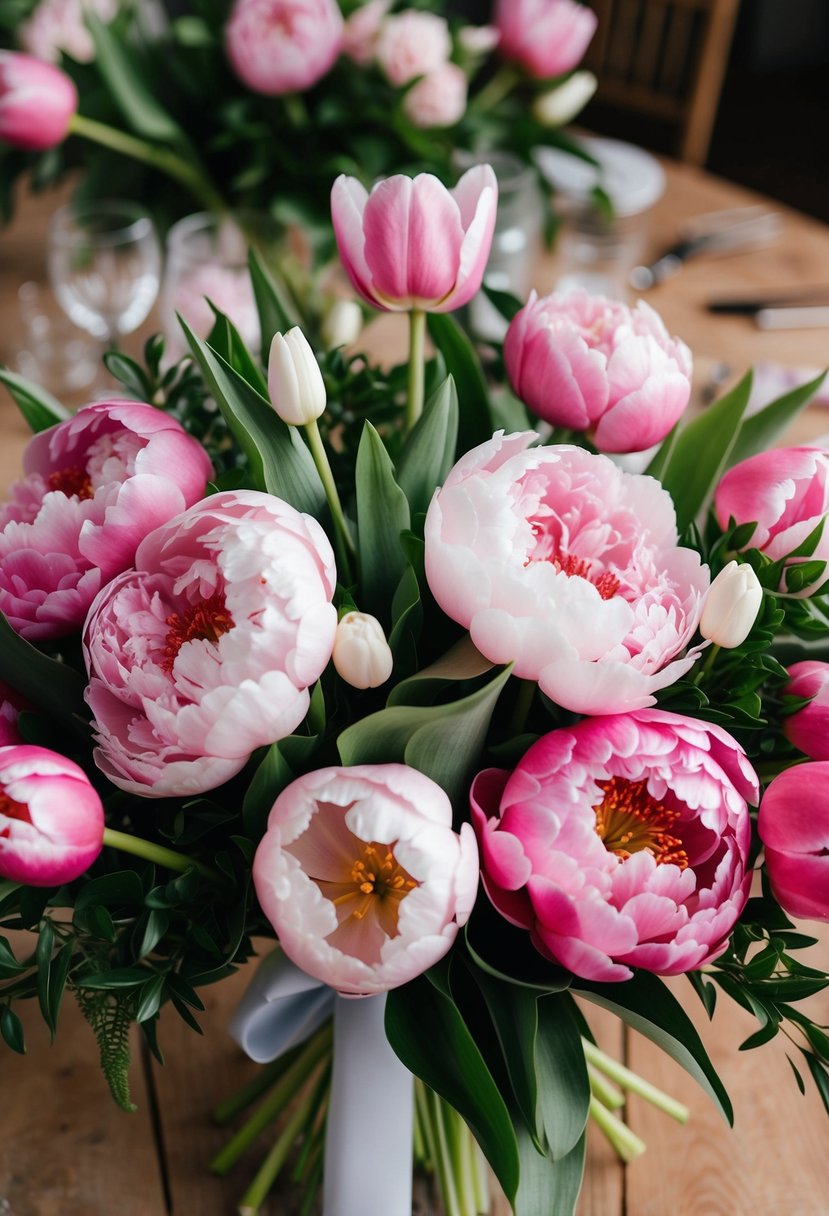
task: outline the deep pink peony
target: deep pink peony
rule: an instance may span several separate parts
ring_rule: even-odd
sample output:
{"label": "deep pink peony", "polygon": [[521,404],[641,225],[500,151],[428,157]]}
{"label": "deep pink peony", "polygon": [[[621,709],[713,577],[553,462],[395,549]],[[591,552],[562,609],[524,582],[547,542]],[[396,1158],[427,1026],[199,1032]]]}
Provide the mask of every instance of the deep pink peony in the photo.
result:
{"label": "deep pink peony", "polygon": [[333,185],[331,199],[332,218],[340,256],[356,290],[374,307],[391,311],[424,310],[430,312],[448,312],[465,305],[480,288],[493,237],[497,203],[497,181],[490,165],[477,165],[465,173],[453,190],[448,190],[436,177],[425,173],[412,178],[395,174],[375,185],[370,195],[356,179],[340,175]]}
{"label": "deep pink peony", "polygon": [[696,629],[710,579],[696,552],[678,546],[674,508],[668,493],[651,477],[623,473],[609,459],[569,446],[528,447],[535,437],[531,432],[505,436],[500,432],[458,461],[431,502],[425,527],[427,581],[441,609],[469,630],[476,648],[494,663],[514,662],[517,676],[538,681],[543,691],[562,706],[579,713],[608,714],[652,704],[657,690],[674,682],[694,664],[696,652],[679,657]]}
{"label": "deep pink peony", "polygon": [[22,149],[39,151],[49,149],[62,142],[68,132],[71,120],[77,110],[78,100],[76,87],[68,75],[55,66],[30,56],[0,49],[0,139]]}
{"label": "deep pink peony", "polygon": [[784,733],[791,743],[812,760],[829,761],[829,663],[815,660],[804,660],[789,667],[789,682],[782,690],[784,694],[800,698],[812,698],[809,704],[782,719]]}
{"label": "deep pink peony", "polygon": [[230,63],[242,83],[253,91],[270,96],[308,90],[330,70],[342,49],[343,18],[336,0],[235,0],[225,31],[225,47]]}
{"label": "deep pink peony", "polygon": [[81,768],[61,755],[40,747],[20,745],[0,747],[0,877],[33,886],[56,886],[73,880],[87,870],[102,850],[104,817],[101,801]]}
{"label": "deep pink peony", "polygon": [[765,865],[772,892],[784,910],[793,916],[829,921],[829,762],[814,762],[795,766],[778,775],[769,785],[762,798],[758,820],[758,831],[764,845]]}
{"label": "deep pink peony", "polygon": [[658,314],[641,300],[633,310],[622,303],[579,290],[537,298],[535,292],[511,323],[504,341],[504,360],[513,389],[537,416],[557,426],[590,433],[597,448],[609,452],[644,451],[664,438],[684,411],[690,395],[691,355],[684,342],[670,337]]}
{"label": "deep pink peony", "polygon": [[338,616],[331,602],[336,580],[333,552],[318,522],[266,493],[240,490],[211,496],[148,535],[136,553],[136,569],[114,579],[93,603],[84,632],[84,649],[90,681],[86,696],[95,720],[97,764],[116,786],[150,796],[184,795],[214,788],[239,772],[254,749],[285,737],[301,723],[309,706],[308,686],[318,678],[331,656]]}
{"label": "deep pink peony", "polygon": [[[802,446],[765,451],[741,462],[728,471],[721,480],[715,493],[715,509],[721,527],[725,530],[731,517],[739,524],[755,522],[757,527],[745,547],[760,550],[773,561],[786,557],[802,544],[829,512],[829,453],[819,448]],[[791,559],[791,565],[808,560],[829,561],[829,527],[825,527],[812,556]],[[820,579],[801,590],[798,595],[804,597],[812,593],[827,577],[826,572]],[[786,591],[785,573],[779,588]]]}
{"label": "deep pink peony", "polygon": [[571,71],[581,60],[594,34],[598,21],[596,14],[589,8],[572,0],[496,0],[494,20],[500,34],[499,48],[504,57],[519,64],[531,75],[537,78],[549,78]]}
{"label": "deep pink peony", "polygon": [[20,635],[32,640],[60,636],[80,628],[95,595],[112,577],[132,565],[138,544],[147,533],[203,496],[212,468],[203,447],[174,420],[153,406],[115,400],[86,406],[70,419],[33,436],[24,455],[25,478],[12,487],[10,500],[0,508],[0,608]]}
{"label": "deep pink peony", "polygon": [[697,968],[718,957],[748,898],[751,876],[748,864],[751,829],[746,802],[757,803],[758,781],[740,746],[717,726],[656,710],[645,710],[607,718],[585,719],[573,727],[552,731],[531,747],[512,774],[490,768],[477,776],[471,791],[473,820],[479,840],[484,885],[493,903],[510,922],[528,930],[539,952],[584,978],[602,982],[628,979],[633,966],[668,976]]}
{"label": "deep pink peony", "polygon": [[459,835],[452,830],[452,808],[446,793],[434,781],[404,764],[325,768],[295,780],[277,798],[255,857],[253,871],[257,895],[288,957],[303,970],[345,994],[360,995],[385,991],[411,980],[443,957],[471,912],[478,886],[478,856],[471,825],[464,824]]}

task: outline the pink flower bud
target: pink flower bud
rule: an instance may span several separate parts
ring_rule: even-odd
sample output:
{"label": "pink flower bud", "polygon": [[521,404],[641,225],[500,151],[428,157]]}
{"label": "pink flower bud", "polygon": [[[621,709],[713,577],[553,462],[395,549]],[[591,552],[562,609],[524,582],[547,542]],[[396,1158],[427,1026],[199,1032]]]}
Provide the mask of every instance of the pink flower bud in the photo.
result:
{"label": "pink flower bud", "polygon": [[785,911],[794,917],[829,920],[829,762],[816,762],[799,765],[784,771],[771,782],[762,798],[758,820],[758,832],[764,844],[766,870],[773,894]]}
{"label": "pink flower bud", "polygon": [[598,18],[593,10],[573,0],[497,0],[495,11],[495,22],[501,35],[499,49],[504,57],[519,64],[532,76],[540,79],[558,76],[575,68],[583,56],[598,24]]}
{"label": "pink flower bud", "polygon": [[0,50],[0,139],[22,149],[38,151],[48,149],[62,142],[68,133],[70,122],[78,107],[77,91],[73,82],[64,72],[50,64],[26,55]]}
{"label": "pink flower bud", "polygon": [[40,747],[19,745],[0,748],[0,877],[33,886],[55,886],[71,881],[87,870],[102,850],[104,817],[101,801],[81,768],[61,755]]}
{"label": "pink flower bud", "polygon": [[465,72],[454,63],[446,62],[417,81],[404,97],[404,111],[414,125],[420,128],[440,128],[452,126],[462,118],[466,109],[468,83]]}
{"label": "pink flower bud", "polygon": [[381,625],[375,617],[365,613],[354,611],[345,615],[338,624],[332,657],[335,668],[342,679],[355,688],[363,689],[379,687],[389,679],[393,668],[393,657]]}
{"label": "pink flower bud", "polygon": [[699,626],[702,636],[721,648],[731,649],[741,645],[750,632],[762,604],[763,592],[757,576],[751,566],[731,561],[720,572],[713,581],[707,594]]}
{"label": "pink flower bud", "polygon": [[794,664],[788,669],[790,680],[783,690],[783,694],[802,698],[811,697],[809,704],[783,719],[783,729],[786,736],[793,745],[812,760],[829,761],[829,663],[815,660],[806,660]]}
{"label": "pink flower bud", "polygon": [[242,83],[252,90],[270,96],[309,89],[329,71],[340,53],[342,42],[343,19],[336,0],[236,0],[225,30],[225,46],[230,63]]}

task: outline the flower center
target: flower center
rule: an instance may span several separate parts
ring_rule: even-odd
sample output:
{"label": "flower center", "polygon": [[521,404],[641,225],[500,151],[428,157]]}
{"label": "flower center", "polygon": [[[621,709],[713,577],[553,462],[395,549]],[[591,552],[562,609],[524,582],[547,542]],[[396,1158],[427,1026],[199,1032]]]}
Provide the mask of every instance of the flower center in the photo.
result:
{"label": "flower center", "polygon": [[605,571],[599,575],[591,576],[591,562],[575,555],[561,552],[554,552],[537,557],[531,556],[523,563],[527,566],[540,560],[549,562],[558,571],[570,577],[580,577],[590,582],[595,586],[603,600],[607,600],[611,598],[618,592],[621,585],[621,580],[609,571]]}
{"label": "flower center", "polygon": [[[0,817],[32,823],[31,817],[28,805],[11,799],[4,791],[0,789]],[[0,837],[6,837],[10,835],[10,826],[0,827]]]}
{"label": "flower center", "polygon": [[77,466],[71,466],[63,469],[54,471],[49,475],[47,483],[50,491],[58,491],[69,497],[76,497],[81,500],[93,498],[94,494],[90,476],[85,469]]}
{"label": "flower center", "polygon": [[396,859],[392,847],[370,842],[364,846],[362,857],[355,858],[351,872],[351,880],[355,889],[336,898],[333,902],[338,903],[353,898],[359,894],[364,897],[351,913],[361,920],[370,909],[373,900],[386,900],[401,901],[409,891],[418,885]]}
{"label": "flower center", "polygon": [[206,599],[202,600],[188,608],[184,613],[173,613],[167,619],[168,631],[161,666],[170,675],[180,649],[185,642],[197,640],[206,640],[216,644],[222,635],[234,628],[235,623],[226,606],[224,591],[220,591]]}
{"label": "flower center", "polygon": [[648,850],[658,863],[671,863],[684,870],[688,865],[688,857],[681,838],[670,831],[679,817],[679,812],[663,805],[647,791],[646,780],[633,782],[618,776],[598,783],[604,794],[602,802],[593,808],[596,815],[596,831],[607,850],[624,859],[641,850]]}

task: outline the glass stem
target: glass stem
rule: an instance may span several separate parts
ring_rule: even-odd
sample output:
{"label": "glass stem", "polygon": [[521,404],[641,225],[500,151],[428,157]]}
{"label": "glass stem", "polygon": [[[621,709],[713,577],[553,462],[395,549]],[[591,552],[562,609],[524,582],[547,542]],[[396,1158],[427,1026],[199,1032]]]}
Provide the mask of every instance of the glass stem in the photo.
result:
{"label": "glass stem", "polygon": [[407,434],[411,431],[422,414],[424,399],[424,353],[426,322],[426,314],[422,310],[414,309],[410,312],[410,332],[408,378],[408,391],[405,421],[405,430]]}
{"label": "glass stem", "polygon": [[122,852],[126,852],[171,870],[184,873],[192,868],[204,877],[215,880],[219,877],[216,872],[199,862],[182,854],[143,839],[106,827],[103,834],[103,846],[115,848]]}

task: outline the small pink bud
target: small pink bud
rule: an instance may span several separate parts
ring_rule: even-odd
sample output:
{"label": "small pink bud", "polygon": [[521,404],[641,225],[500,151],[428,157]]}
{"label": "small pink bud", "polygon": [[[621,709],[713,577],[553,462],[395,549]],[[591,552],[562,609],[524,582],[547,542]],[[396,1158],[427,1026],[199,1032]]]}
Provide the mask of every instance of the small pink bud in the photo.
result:
{"label": "small pink bud", "polygon": [[732,560],[713,580],[706,597],[699,628],[703,637],[722,648],[731,649],[741,645],[750,632],[762,604],[763,594],[762,588],[752,567]]}

